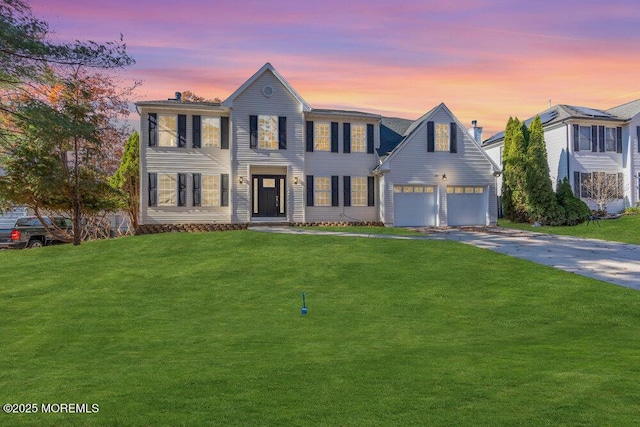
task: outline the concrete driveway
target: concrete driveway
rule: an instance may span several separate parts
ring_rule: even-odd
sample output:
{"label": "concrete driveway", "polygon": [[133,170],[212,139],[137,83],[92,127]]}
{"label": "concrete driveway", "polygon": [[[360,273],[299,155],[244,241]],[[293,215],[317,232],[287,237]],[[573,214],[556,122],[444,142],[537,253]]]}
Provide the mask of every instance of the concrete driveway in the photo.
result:
{"label": "concrete driveway", "polygon": [[636,245],[566,236],[561,236],[497,228],[489,231],[472,231],[450,230],[432,233],[429,238],[453,240],[567,271],[604,281],[614,284],[640,290],[640,246]]}
{"label": "concrete driveway", "polygon": [[640,246],[599,240],[546,234],[499,228],[482,229],[483,231],[451,229],[428,229],[425,236],[397,236],[347,232],[335,232],[288,227],[255,226],[250,229],[257,231],[296,234],[311,234],[334,235],[349,237],[366,237],[370,238],[414,240],[453,240],[567,271],[640,291]]}

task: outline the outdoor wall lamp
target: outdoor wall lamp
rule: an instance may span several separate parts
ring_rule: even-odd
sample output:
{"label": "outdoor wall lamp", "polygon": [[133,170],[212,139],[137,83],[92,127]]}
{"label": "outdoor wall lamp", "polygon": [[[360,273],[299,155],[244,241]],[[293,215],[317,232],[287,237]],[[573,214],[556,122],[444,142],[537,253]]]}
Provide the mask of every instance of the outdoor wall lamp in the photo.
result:
{"label": "outdoor wall lamp", "polygon": [[295,176],[293,180],[294,185],[298,185],[299,184],[299,180],[297,176]]}
{"label": "outdoor wall lamp", "polygon": [[243,184],[244,183],[244,179],[243,176],[240,176],[239,179],[239,184]]}
{"label": "outdoor wall lamp", "polygon": [[442,179],[445,183],[447,181],[447,177],[446,174],[444,174],[442,175]]}

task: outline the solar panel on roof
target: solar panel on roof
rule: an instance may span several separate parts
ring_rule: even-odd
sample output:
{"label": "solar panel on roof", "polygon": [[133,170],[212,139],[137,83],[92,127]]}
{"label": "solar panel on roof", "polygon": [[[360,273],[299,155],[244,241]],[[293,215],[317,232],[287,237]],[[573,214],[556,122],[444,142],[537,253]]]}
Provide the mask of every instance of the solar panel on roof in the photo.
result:
{"label": "solar panel on roof", "polygon": [[540,115],[540,119],[543,124],[544,124],[548,123],[554,119],[558,116],[558,111],[559,110],[555,109],[554,110],[548,111]]}
{"label": "solar panel on roof", "polygon": [[571,108],[578,112],[580,114],[587,115],[585,116],[597,117],[610,118],[615,117],[610,114],[603,111],[590,108],[586,107],[572,106]]}

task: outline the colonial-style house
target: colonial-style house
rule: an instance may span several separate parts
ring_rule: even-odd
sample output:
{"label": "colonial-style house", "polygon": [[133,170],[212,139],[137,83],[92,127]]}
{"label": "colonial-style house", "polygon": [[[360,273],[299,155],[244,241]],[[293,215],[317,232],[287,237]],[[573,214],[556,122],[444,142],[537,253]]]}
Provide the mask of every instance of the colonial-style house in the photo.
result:
{"label": "colonial-style house", "polygon": [[[605,110],[569,105],[556,105],[538,114],[543,124],[551,180],[554,186],[565,177],[569,179],[576,196],[580,197],[593,209],[598,208],[596,200],[602,200],[601,193],[606,190],[614,198],[605,205],[609,212],[622,211],[625,207],[637,204],[640,199],[640,99],[620,106]],[[502,165],[504,131],[489,138],[483,142],[483,148],[496,163]],[[498,179],[498,192],[502,181]],[[524,122],[529,124],[533,117]]]}
{"label": "colonial-style house", "polygon": [[495,181],[492,175],[499,173],[499,167],[481,150],[480,146],[443,103],[416,121],[387,118],[364,112],[312,108],[271,64],[267,63],[222,103],[184,102],[177,95],[176,99],[136,102],[141,120],[141,224],[204,223],[291,223],[380,221],[388,225],[493,225],[497,218]]}

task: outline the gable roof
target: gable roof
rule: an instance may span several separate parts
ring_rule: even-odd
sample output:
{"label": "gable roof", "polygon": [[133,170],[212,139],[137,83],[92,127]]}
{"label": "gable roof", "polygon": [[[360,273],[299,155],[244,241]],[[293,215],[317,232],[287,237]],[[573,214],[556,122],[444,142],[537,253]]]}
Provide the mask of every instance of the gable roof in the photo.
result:
{"label": "gable roof", "polygon": [[310,106],[302,97],[272,65],[268,62],[262,67],[232,94],[227,99],[223,101],[222,105],[226,107],[233,107],[233,101],[261,76],[267,71],[271,72],[288,91],[302,104],[302,108],[305,113],[311,110]]}
{"label": "gable roof", "polygon": [[[540,116],[543,127],[544,127],[570,119],[576,119],[595,120],[619,122],[624,122],[625,119],[608,110],[593,109],[593,108],[563,104],[557,104],[525,120],[525,124],[529,126],[536,116]],[[501,142],[504,138],[504,130],[490,137],[481,144],[484,147]]]}
{"label": "gable roof", "polygon": [[381,159],[381,163],[374,169],[374,173],[383,171],[389,167],[388,162],[399,153],[410,140],[412,135],[424,126],[438,110],[443,109],[448,115],[464,133],[472,143],[476,145],[479,151],[487,160],[491,164],[494,171],[497,172],[501,171],[500,167],[495,163],[481,147],[479,143],[471,136],[466,128],[449,109],[444,103],[441,103],[413,122],[405,131],[402,139],[389,154],[389,155]]}
{"label": "gable roof", "polygon": [[382,117],[380,125],[380,146],[377,150],[380,157],[388,155],[402,140],[407,129],[411,126],[414,121],[407,119],[391,117]]}
{"label": "gable roof", "polygon": [[630,120],[631,119],[640,113],[640,99],[632,101],[625,104],[608,109],[607,112],[608,112],[626,120]]}

